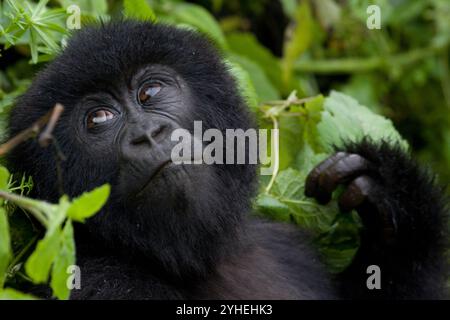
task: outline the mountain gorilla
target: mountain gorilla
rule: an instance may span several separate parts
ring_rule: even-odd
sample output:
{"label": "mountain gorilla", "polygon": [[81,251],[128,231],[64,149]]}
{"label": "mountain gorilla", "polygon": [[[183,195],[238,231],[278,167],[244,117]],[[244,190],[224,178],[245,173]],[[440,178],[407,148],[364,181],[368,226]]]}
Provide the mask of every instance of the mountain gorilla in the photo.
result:
{"label": "mountain gorilla", "polygon": [[[338,185],[345,185],[346,189],[339,201],[342,210],[356,209],[364,223],[360,248],[348,269],[334,277],[328,274],[304,231],[290,225],[265,221],[251,216],[251,202],[256,190],[256,165],[176,165],[169,160],[174,143],[170,137],[174,129],[184,128],[192,132],[194,120],[201,120],[204,129],[255,128],[255,124],[224,61],[209,42],[194,32],[163,25],[129,21],[123,21],[85,28],[73,36],[65,50],[38,75],[28,91],[19,100],[10,118],[10,136],[28,127],[57,103],[63,104],[66,108],[55,129],[54,136],[66,158],[61,164],[64,191],[72,197],[105,183],[111,183],[112,191],[107,205],[84,225],[76,225],[77,264],[81,267],[81,289],[72,291],[71,299],[252,299],[443,298],[447,272],[444,254],[446,248],[447,212],[444,195],[434,184],[431,178],[397,147],[369,141],[348,142],[346,147],[319,165],[310,173],[306,182],[306,194],[325,204]],[[36,141],[29,140],[10,154],[9,160],[16,172],[25,172],[35,178],[34,196],[51,201],[59,198],[55,158],[51,148],[40,148]],[[381,289],[369,290],[366,284],[370,264],[381,268]]]}

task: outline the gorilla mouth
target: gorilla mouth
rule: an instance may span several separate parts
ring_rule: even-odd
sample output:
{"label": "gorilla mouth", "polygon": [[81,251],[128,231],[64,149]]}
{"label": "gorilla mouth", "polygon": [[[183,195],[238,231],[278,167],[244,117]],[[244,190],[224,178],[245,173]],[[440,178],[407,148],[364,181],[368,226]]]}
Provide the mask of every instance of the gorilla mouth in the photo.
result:
{"label": "gorilla mouth", "polygon": [[154,171],[150,176],[146,183],[143,186],[139,192],[137,192],[136,196],[140,196],[147,188],[156,177],[167,167],[173,164],[170,158],[169,160],[163,161]]}

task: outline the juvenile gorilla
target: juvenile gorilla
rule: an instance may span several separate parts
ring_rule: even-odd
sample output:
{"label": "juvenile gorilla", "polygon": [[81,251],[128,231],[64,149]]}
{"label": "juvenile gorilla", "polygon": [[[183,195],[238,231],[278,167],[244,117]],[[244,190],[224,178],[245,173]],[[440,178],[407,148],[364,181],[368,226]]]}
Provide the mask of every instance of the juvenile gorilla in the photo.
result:
{"label": "juvenile gorilla", "polygon": [[[193,32],[157,24],[124,21],[85,28],[73,36],[63,53],[39,73],[27,93],[21,97],[11,115],[10,136],[28,127],[58,102],[67,107],[53,133],[66,159],[62,164],[63,190],[72,197],[105,183],[111,183],[112,192],[107,206],[84,225],[76,225],[77,262],[82,272],[82,289],[72,291],[71,299],[164,299],[217,298],[236,299],[443,298],[447,270],[444,256],[447,227],[444,195],[427,175],[399,148],[383,143],[375,144],[368,140],[347,143],[345,148],[319,165],[310,173],[306,182],[306,194],[326,204],[337,186],[343,184],[346,188],[339,201],[342,211],[356,209],[364,224],[360,248],[349,268],[335,277],[328,275],[304,232],[290,225],[264,221],[251,216],[251,199],[255,195],[256,167],[252,165],[176,165],[169,160],[173,144],[169,136],[177,128],[193,129],[194,120],[202,120],[204,129],[255,128],[255,124],[224,62],[209,42]],[[51,148],[42,148],[34,141],[28,141],[11,154],[9,160],[15,171],[32,175],[35,181],[34,196],[51,201],[58,200],[56,161]],[[379,265],[382,273],[380,290],[368,290],[366,285],[368,265]]]}

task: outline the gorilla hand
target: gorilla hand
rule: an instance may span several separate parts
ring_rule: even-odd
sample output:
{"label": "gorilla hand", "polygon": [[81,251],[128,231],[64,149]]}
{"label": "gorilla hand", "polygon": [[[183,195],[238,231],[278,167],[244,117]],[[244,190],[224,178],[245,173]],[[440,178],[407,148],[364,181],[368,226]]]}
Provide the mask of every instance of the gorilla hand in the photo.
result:
{"label": "gorilla hand", "polygon": [[[356,143],[347,143],[343,151],[337,153],[325,160],[312,170],[306,179],[305,194],[315,198],[320,203],[330,202],[332,192],[340,185],[346,185],[345,191],[337,198],[340,209],[345,212],[355,209],[360,216],[363,224],[360,246],[350,266],[337,277],[340,284],[341,296],[345,298],[381,298],[385,299],[400,298],[441,298],[446,278],[444,251],[446,247],[447,222],[448,212],[446,208],[446,201],[441,188],[435,184],[433,177],[419,166],[403,148],[383,141],[376,143],[366,139]],[[371,265],[377,265],[381,271],[381,290],[369,290],[366,285],[367,269]]]}
{"label": "gorilla hand", "polygon": [[341,211],[348,212],[354,209],[358,212],[362,219],[365,226],[371,229],[377,233],[381,240],[390,241],[394,239],[396,224],[395,216],[378,206],[380,202],[378,200],[382,195],[384,187],[382,178],[377,171],[376,165],[359,154],[343,152],[339,152],[325,160],[315,167],[308,175],[305,186],[305,196],[314,197],[319,203],[324,204],[328,203],[331,199],[332,193],[336,190],[339,185],[345,185],[346,189],[339,197],[338,204]]}

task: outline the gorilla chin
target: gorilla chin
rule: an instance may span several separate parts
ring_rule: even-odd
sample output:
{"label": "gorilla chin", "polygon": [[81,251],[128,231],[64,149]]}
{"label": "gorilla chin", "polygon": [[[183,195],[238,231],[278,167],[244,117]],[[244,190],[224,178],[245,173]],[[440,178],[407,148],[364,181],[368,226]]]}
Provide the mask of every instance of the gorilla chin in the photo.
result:
{"label": "gorilla chin", "polygon": [[[141,262],[145,260],[153,269],[184,281],[197,280],[211,273],[228,250],[237,250],[238,244],[236,240],[243,222],[241,215],[242,203],[230,202],[224,207],[223,197],[236,198],[231,192],[224,192],[222,180],[214,166],[202,164],[190,165],[174,164],[169,161],[159,168],[136,194],[131,188],[119,185],[113,189],[113,194],[119,194],[118,201],[111,200],[107,209],[98,214],[86,223],[89,230],[104,243],[108,243],[110,248],[121,248],[125,254],[138,257]],[[116,209],[123,206],[123,210]]]}

